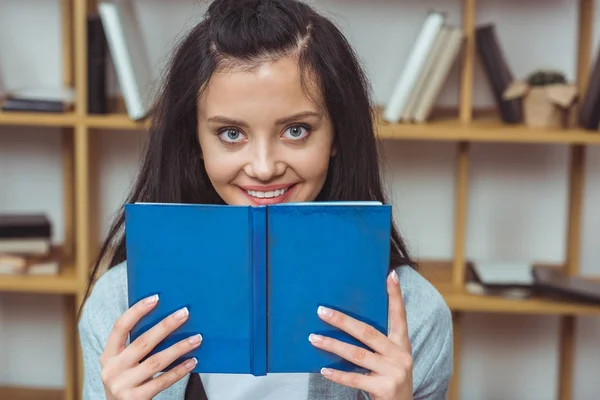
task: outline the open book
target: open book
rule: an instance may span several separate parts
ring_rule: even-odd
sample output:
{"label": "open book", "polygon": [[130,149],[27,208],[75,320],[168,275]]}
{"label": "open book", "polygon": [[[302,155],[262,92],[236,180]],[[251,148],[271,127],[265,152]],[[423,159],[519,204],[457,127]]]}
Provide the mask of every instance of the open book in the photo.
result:
{"label": "open book", "polygon": [[202,346],[185,356],[199,359],[194,372],[209,373],[240,373],[257,375],[288,372],[317,372],[323,367],[360,371],[359,367],[335,355],[313,347],[308,340],[309,334],[318,333],[366,347],[348,334],[322,321],[317,314],[318,305],[331,307],[370,324],[383,333],[387,333],[388,304],[386,281],[389,268],[391,218],[391,206],[375,202],[345,202],[341,203],[288,203],[255,207],[245,206],[138,203],[125,205],[129,300],[130,306],[143,298],[158,293],[159,304],[131,331],[131,342],[166,316],[186,305],[190,311],[189,320],[160,344],[149,356],[170,346],[183,338],[199,333],[203,336]]}

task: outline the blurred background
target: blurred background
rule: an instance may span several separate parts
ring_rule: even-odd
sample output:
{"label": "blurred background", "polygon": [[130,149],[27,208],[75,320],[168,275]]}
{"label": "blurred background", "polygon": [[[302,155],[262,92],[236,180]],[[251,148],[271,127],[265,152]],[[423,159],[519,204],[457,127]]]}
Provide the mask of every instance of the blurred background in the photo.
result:
{"label": "blurred background", "polygon": [[[9,97],[23,88],[53,88],[69,86],[80,89],[71,109],[68,94],[47,104],[61,108],[50,112],[5,109],[0,112],[0,214],[44,213],[53,230],[49,239],[56,246],[72,244],[72,251],[60,262],[69,268],[34,276],[0,274],[0,383],[7,398],[76,398],[79,369],[70,359],[76,355],[73,317],[86,285],[86,270],[132,182],[146,137],[144,121],[135,122],[121,99],[124,92],[109,48],[85,37],[88,15],[97,16],[96,1],[45,0],[0,0],[0,91]],[[416,259],[445,262],[449,268],[455,258],[457,150],[457,140],[443,135],[470,135],[467,194],[464,221],[464,258],[564,265],[568,257],[567,235],[569,216],[569,165],[573,136],[588,144],[582,163],[584,170],[579,232],[577,273],[586,277],[600,276],[600,133],[578,127],[550,128],[537,139],[521,140],[537,133],[523,126],[494,131],[498,141],[478,141],[472,123],[458,128],[463,65],[460,57],[471,57],[472,66],[472,97],[462,102],[473,108],[473,121],[481,110],[498,110],[492,87],[476,51],[467,56],[469,44],[465,44],[442,85],[429,121],[435,131],[407,121],[381,130],[385,176],[398,225]],[[446,0],[314,0],[310,3],[337,23],[354,46],[371,80],[375,102],[383,108],[391,99],[396,83],[409,60],[429,11],[445,12],[446,22],[464,30],[465,5],[472,8],[475,27],[492,23],[514,79],[522,79],[539,68],[559,69],[569,83],[577,80],[580,21],[591,20],[588,67],[593,70],[598,47],[600,13],[581,17],[578,10],[594,11],[595,1],[543,0]],[[486,310],[462,290],[468,301],[451,305],[460,317],[460,344],[457,348],[457,399],[473,400],[490,399],[597,399],[600,392],[598,373],[600,354],[600,308],[559,307],[535,303],[495,302]],[[136,43],[146,51],[150,86],[159,78],[173,45],[200,18],[206,7],[205,1],[130,0],[140,34]],[[561,386],[560,335],[564,313],[575,315],[570,379]],[[88,70],[90,49],[98,49],[106,47],[101,69]],[[110,104],[107,112],[98,102],[104,95]],[[97,93],[97,100],[87,100],[89,92]],[[93,101],[98,113],[87,113]],[[97,84],[107,89],[99,94]],[[505,133],[513,139],[501,139]]]}

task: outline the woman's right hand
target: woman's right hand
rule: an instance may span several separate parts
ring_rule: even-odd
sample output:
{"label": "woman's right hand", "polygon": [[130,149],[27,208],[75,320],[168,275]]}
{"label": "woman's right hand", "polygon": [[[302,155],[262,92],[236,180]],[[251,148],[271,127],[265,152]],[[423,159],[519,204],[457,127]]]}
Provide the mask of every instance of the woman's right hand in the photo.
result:
{"label": "woman's right hand", "polygon": [[102,370],[101,377],[108,400],[143,399],[151,399],[159,393],[172,385],[188,374],[195,366],[198,361],[194,358],[188,359],[164,373],[154,378],[153,377],[180,357],[198,347],[201,341],[201,335],[195,335],[180,341],[168,348],[149,357],[140,363],[141,359],[145,356],[169,334],[187,321],[189,314],[187,308],[180,309],[141,335],[127,347],[126,344],[128,335],[138,321],[146,314],[155,307],[158,301],[158,296],[151,296],[136,303],[119,317],[115,323],[100,358],[100,363]]}

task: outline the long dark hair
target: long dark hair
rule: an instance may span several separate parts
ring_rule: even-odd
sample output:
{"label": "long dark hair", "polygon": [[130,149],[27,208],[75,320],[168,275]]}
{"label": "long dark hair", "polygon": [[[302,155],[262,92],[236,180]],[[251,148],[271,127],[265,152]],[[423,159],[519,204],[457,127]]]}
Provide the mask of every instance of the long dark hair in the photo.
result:
{"label": "long dark hair", "polygon": [[[381,182],[372,110],[369,94],[369,84],[353,50],[342,33],[326,18],[318,14],[307,4],[294,0],[215,0],[209,7],[204,19],[187,34],[175,50],[152,112],[147,146],[139,174],[126,202],[159,202],[224,204],[210,183],[202,159],[197,133],[197,99],[215,70],[224,66],[251,65],[273,57],[294,53],[298,55],[301,71],[310,71],[318,82],[324,102],[333,124],[336,155],[332,158],[324,186],[316,200],[374,200],[386,202]],[[103,244],[90,276],[90,286],[104,257],[109,257],[108,268],[115,266],[126,259],[124,228],[124,212],[122,207]],[[391,234],[391,257],[390,268],[404,264],[415,266],[397,229],[394,225]]]}

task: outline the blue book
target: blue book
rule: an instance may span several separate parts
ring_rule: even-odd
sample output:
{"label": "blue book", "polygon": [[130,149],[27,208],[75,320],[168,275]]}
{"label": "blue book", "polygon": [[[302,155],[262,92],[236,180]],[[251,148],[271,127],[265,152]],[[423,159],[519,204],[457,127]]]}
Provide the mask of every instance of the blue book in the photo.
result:
{"label": "blue book", "polygon": [[156,353],[191,335],[199,333],[204,337],[201,346],[184,357],[194,356],[199,360],[193,372],[204,373],[234,373],[259,375],[290,372],[316,373],[324,366],[349,371],[364,370],[334,354],[315,348],[308,340],[310,333],[318,333],[363,347],[368,347],[346,333],[322,321],[317,314],[319,304],[336,309],[371,325],[386,335],[388,326],[388,301],[386,283],[389,267],[391,223],[391,206],[375,202],[285,203],[258,207],[218,205],[143,203],[125,205],[125,223],[129,306],[155,293],[160,297],[157,306],[136,325],[130,336],[131,342],[167,316],[186,305],[190,312],[188,321],[161,342],[148,356]]}

